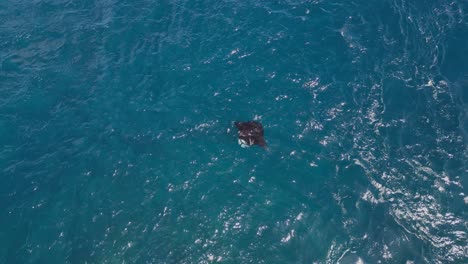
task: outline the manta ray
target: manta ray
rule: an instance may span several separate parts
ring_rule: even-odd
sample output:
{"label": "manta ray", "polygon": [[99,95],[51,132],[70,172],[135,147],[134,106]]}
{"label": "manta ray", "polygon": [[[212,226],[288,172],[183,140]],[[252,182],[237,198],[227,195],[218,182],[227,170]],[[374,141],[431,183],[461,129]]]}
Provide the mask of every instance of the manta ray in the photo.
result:
{"label": "manta ray", "polygon": [[254,145],[258,145],[264,148],[268,148],[264,139],[264,132],[263,127],[261,123],[256,121],[248,121],[246,122],[236,122],[234,123],[238,130],[238,141],[242,148],[248,147]]}

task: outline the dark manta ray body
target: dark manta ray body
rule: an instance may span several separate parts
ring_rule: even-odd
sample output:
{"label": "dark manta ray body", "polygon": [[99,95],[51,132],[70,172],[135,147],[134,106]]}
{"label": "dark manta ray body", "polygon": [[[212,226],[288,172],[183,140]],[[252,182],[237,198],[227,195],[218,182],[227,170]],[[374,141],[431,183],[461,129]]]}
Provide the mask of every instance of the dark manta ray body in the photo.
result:
{"label": "dark manta ray body", "polygon": [[264,132],[262,124],[256,121],[249,121],[247,122],[235,122],[235,126],[237,127],[238,131],[238,140],[242,147],[246,147],[254,145],[258,145],[264,148],[266,148],[266,143],[264,139]]}

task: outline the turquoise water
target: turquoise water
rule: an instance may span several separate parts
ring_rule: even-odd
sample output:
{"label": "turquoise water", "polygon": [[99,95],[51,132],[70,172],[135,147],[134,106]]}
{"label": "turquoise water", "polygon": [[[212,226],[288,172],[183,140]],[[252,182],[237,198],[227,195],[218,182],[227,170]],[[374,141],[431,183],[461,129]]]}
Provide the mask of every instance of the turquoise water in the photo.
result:
{"label": "turquoise water", "polygon": [[[0,263],[416,263],[468,263],[467,231],[468,135],[468,3],[461,0],[397,1],[151,1],[5,1],[0,2],[0,226]],[[268,152],[258,147],[243,149],[238,145],[233,121],[261,120],[269,148]]]}

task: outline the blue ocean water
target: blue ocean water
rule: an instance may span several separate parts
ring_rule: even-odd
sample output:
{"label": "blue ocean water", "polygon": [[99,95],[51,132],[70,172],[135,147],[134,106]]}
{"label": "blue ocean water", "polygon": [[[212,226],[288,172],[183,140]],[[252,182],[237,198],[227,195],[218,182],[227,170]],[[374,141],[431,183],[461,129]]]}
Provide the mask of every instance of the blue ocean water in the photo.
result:
{"label": "blue ocean water", "polygon": [[[468,185],[468,4],[465,0],[365,1],[288,0],[280,1],[126,1],[54,1],[8,1],[0,1],[0,263],[408,263],[468,263],[467,223]],[[264,124],[268,151],[255,147],[245,149],[238,146],[233,121],[259,120]]]}

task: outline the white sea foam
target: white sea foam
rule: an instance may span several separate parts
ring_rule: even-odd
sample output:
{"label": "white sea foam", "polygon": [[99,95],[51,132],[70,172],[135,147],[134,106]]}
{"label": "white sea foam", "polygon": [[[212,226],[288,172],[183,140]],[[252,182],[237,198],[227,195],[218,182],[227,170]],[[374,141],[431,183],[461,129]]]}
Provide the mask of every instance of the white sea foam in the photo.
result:
{"label": "white sea foam", "polygon": [[286,236],[281,239],[282,244],[283,243],[286,243],[290,241],[292,237],[293,238],[295,235],[295,231],[293,228]]}

